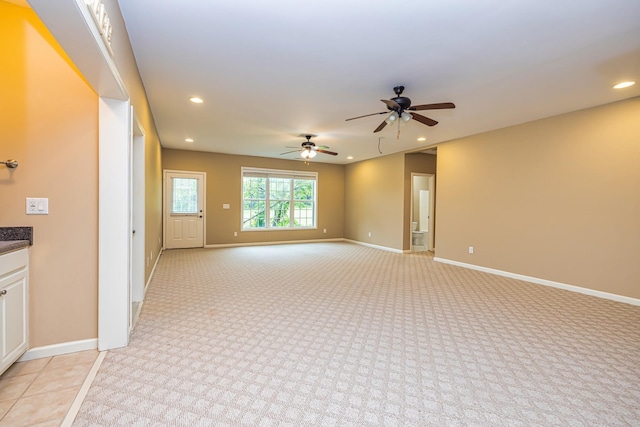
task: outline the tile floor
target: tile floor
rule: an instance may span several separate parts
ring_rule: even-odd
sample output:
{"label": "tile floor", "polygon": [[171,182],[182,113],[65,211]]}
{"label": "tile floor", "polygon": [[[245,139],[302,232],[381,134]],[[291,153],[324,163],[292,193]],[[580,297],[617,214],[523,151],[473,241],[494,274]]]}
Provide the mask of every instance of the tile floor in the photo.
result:
{"label": "tile floor", "polygon": [[85,351],[15,363],[4,373],[0,377],[0,426],[17,426],[24,427],[31,426],[46,427],[61,426],[77,394],[99,355],[98,350]]}

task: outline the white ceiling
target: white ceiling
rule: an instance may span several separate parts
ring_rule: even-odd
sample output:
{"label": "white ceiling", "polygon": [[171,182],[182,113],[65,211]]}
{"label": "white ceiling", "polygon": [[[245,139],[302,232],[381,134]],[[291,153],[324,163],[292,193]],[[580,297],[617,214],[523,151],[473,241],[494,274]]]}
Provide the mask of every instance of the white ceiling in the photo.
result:
{"label": "white ceiling", "polygon": [[[299,146],[304,140],[299,134],[316,133],[315,143],[340,153],[337,157],[320,154],[313,160],[342,164],[379,156],[378,142],[383,154],[415,149],[456,138],[640,95],[640,0],[571,0],[553,1],[456,0],[440,1],[418,0],[349,0],[193,1],[119,0],[163,147],[291,159],[297,154],[279,155],[290,146]],[[430,128],[413,120],[401,126],[400,139],[396,139],[397,126],[388,126],[377,134],[372,133],[385,116],[374,116],[346,122],[347,118],[387,110],[381,99],[392,99],[395,85],[404,85],[414,105],[452,101],[457,109],[421,112],[441,123]],[[613,83],[635,79],[637,85],[623,90],[612,90]],[[200,96],[206,101],[201,106],[188,102],[190,96]],[[416,140],[421,136],[428,138],[424,143]]]}

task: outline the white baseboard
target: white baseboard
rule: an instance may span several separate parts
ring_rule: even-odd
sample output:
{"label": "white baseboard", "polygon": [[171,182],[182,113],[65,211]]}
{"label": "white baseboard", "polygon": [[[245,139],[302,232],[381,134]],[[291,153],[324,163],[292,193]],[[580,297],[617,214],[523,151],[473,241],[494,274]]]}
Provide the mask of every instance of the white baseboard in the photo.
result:
{"label": "white baseboard", "polygon": [[98,341],[96,337],[93,339],[81,340],[77,341],[67,342],[51,345],[33,348],[28,350],[17,362],[22,362],[47,357],[60,355],[93,349],[97,349],[98,345]]}
{"label": "white baseboard", "polygon": [[402,253],[400,254],[406,253],[404,250],[400,249],[391,248],[389,247],[372,244],[359,241],[347,239],[342,239],[345,241],[356,244],[373,248],[387,251],[397,253]]}
{"label": "white baseboard", "polygon": [[317,243],[330,242],[343,241],[346,239],[340,238],[330,238],[328,239],[318,239],[304,240],[282,241],[257,242],[245,243],[219,244],[206,245],[203,247],[209,249],[214,248],[238,247],[253,246],[278,245],[287,244],[310,243]]}
{"label": "white baseboard", "polygon": [[164,248],[161,248],[159,253],[154,263],[154,265],[152,269],[148,279],[145,285],[143,293],[143,301],[144,299],[145,294],[146,296],[147,289],[152,279],[159,261],[164,251]]}
{"label": "white baseboard", "polygon": [[629,304],[637,306],[640,306],[640,299],[633,298],[591,289],[548,280],[504,271],[451,260],[434,257],[434,261],[466,268],[502,276],[533,283],[570,291],[601,298]]}

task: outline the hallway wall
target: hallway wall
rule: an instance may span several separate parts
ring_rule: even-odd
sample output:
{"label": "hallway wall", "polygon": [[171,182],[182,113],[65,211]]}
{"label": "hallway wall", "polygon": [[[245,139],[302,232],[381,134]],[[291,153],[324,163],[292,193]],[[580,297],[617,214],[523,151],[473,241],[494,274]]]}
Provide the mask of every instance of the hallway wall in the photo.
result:
{"label": "hallway wall", "polygon": [[[3,198],[0,212],[0,226],[34,226],[34,244],[30,249],[30,348],[97,337],[97,292],[98,154],[98,97],[76,71],[60,47],[31,9],[0,1],[0,126],[0,159],[14,158],[20,162],[18,168],[10,170],[0,165],[0,190]],[[49,197],[49,215],[25,215],[26,197]]]}

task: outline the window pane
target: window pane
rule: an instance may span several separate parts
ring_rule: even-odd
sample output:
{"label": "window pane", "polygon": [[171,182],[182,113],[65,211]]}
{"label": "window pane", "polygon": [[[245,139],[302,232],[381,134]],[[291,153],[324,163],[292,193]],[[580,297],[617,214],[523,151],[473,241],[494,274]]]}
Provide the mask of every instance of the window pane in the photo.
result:
{"label": "window pane", "polygon": [[289,219],[290,209],[290,201],[274,201],[272,200],[270,204],[270,223],[271,227],[279,228],[280,227],[289,227],[290,223],[290,217]]}
{"label": "window pane", "polygon": [[266,199],[266,177],[243,177],[243,199],[259,199],[263,200]]}
{"label": "window pane", "polygon": [[313,200],[315,194],[314,189],[315,180],[308,180],[294,179],[294,200]]}
{"label": "window pane", "polygon": [[271,200],[289,200],[291,191],[291,179],[285,178],[269,178],[269,191]]}
{"label": "window pane", "polygon": [[314,216],[314,202],[295,202],[294,207],[294,218],[295,226],[302,227],[311,227],[315,225]]}
{"label": "window pane", "polygon": [[179,214],[198,214],[198,178],[180,178],[174,177],[172,180],[173,195],[172,206],[172,213]]}
{"label": "window pane", "polygon": [[266,201],[246,201],[246,199],[243,203],[243,228],[264,228],[266,225]]}

